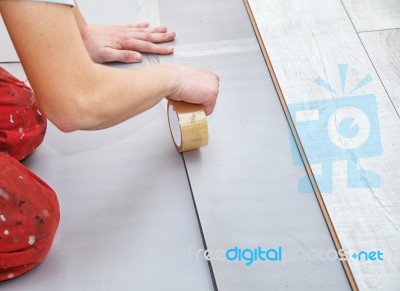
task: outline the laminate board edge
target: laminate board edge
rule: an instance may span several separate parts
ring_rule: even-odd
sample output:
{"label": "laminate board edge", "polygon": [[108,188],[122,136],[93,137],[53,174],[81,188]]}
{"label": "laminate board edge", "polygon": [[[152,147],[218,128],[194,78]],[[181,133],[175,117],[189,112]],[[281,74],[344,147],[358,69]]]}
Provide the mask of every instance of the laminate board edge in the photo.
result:
{"label": "laminate board edge", "polygon": [[[294,138],[302,159],[304,163],[306,172],[309,177],[315,193],[318,202],[327,225],[336,249],[338,250],[342,249],[342,247],[322,196],[314,177],[300,140],[292,119],[278,80],[266,49],[264,45],[263,40],[250,6],[247,0],[243,0],[257,39],[265,61],[269,71],[276,90],[278,94],[283,110]],[[359,290],[347,260],[341,260],[342,265],[352,290]]]}

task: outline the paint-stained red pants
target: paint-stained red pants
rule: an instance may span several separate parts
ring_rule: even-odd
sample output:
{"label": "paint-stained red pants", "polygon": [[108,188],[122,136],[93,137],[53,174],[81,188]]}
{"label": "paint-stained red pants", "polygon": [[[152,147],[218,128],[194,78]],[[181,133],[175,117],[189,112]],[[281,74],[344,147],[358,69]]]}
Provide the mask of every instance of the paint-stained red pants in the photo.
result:
{"label": "paint-stained red pants", "polygon": [[45,183],[28,169],[18,162],[30,155],[42,141],[46,130],[46,120],[39,110],[32,90],[0,67],[0,281],[7,280],[18,276],[32,269],[43,261],[50,249],[60,219],[59,205],[55,192]]}

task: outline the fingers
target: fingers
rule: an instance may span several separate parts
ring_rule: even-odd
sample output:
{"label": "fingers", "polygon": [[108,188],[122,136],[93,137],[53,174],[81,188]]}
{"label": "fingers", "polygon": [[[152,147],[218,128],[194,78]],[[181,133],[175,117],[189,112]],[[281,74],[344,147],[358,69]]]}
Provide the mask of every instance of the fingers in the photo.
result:
{"label": "fingers", "polygon": [[167,42],[171,41],[175,38],[176,34],[175,32],[160,33],[140,32],[132,32],[128,34],[130,38],[156,43]]}
{"label": "fingers", "polygon": [[140,52],[149,53],[162,54],[164,55],[173,53],[173,48],[171,47],[155,45],[158,43],[168,42],[173,40],[177,34],[174,32],[163,32],[167,30],[164,26],[151,29],[142,29],[139,32],[138,29],[132,29],[128,32],[127,30],[116,35],[123,49],[128,50],[132,50]]}
{"label": "fingers", "polygon": [[131,32],[140,32],[157,33],[164,33],[168,32],[168,31],[167,27],[156,27],[148,28],[150,27],[144,28],[146,27],[142,27],[138,28],[125,28],[124,31],[128,33]]}
{"label": "fingers", "polygon": [[147,22],[141,22],[137,23],[121,25],[116,25],[116,27],[125,28],[147,28],[149,27],[149,23]]}
{"label": "fingers", "polygon": [[204,106],[204,110],[207,117],[208,116],[212,114],[215,106],[215,103],[214,106]]}
{"label": "fingers", "polygon": [[211,114],[212,114],[216,104],[217,97],[219,93],[219,76],[215,74],[210,72],[213,78],[212,84],[210,88],[209,94],[210,94],[208,99],[206,103],[204,105],[204,109],[207,116]]}
{"label": "fingers", "polygon": [[175,93],[168,96],[168,99],[203,105],[206,115],[210,115],[213,112],[219,92],[219,77],[214,73],[207,70],[191,68],[189,67],[179,66],[175,68],[179,72],[177,80],[178,81]]}
{"label": "fingers", "polygon": [[164,33],[168,31],[167,27],[155,27],[151,29],[150,28],[151,32],[157,32]]}
{"label": "fingers", "polygon": [[164,26],[152,27],[150,28],[149,24],[147,23],[138,23],[136,24],[116,25],[112,26],[115,28],[119,31],[123,31],[127,33],[132,32],[155,32],[164,33],[168,31],[168,28]]}
{"label": "fingers", "polygon": [[133,50],[138,52],[149,53],[165,55],[174,53],[173,52],[173,47],[165,46],[158,45],[148,41],[139,40],[137,39],[130,39],[123,42],[122,41],[123,49],[128,50]]}
{"label": "fingers", "polygon": [[127,50],[118,50],[110,48],[106,49],[105,48],[99,60],[95,60],[101,63],[112,62],[133,63],[141,62],[142,60],[142,55],[139,53],[135,51]]}

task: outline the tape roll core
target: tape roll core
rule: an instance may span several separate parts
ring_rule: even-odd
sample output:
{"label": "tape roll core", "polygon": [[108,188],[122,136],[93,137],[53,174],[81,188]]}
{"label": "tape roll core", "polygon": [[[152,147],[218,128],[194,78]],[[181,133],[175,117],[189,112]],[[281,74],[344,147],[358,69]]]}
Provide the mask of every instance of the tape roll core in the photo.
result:
{"label": "tape roll core", "polygon": [[170,131],[177,150],[181,152],[193,150],[208,145],[208,127],[203,106],[201,105],[169,100],[167,107],[167,112],[169,123]]}

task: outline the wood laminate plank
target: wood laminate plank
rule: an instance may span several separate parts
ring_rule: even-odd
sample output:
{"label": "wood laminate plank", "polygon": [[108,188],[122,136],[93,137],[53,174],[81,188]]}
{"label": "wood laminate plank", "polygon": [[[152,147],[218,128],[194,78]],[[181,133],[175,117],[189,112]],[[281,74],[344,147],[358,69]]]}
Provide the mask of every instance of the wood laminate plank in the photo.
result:
{"label": "wood laminate plank", "polygon": [[387,29],[400,28],[400,0],[378,0],[380,1],[372,0],[342,0],[343,3],[354,25],[359,32],[364,31],[378,30]]}
{"label": "wood laminate plank", "polygon": [[400,112],[400,29],[391,30],[368,32],[359,34],[366,49],[376,69],[387,92],[398,112]]}
{"label": "wood laminate plank", "polygon": [[[320,204],[337,247],[346,250],[347,258],[344,264],[353,288],[368,289],[381,288],[387,290],[397,289],[400,284],[400,234],[399,230],[400,218],[400,200],[399,196],[400,180],[397,173],[400,166],[400,120],[377,75],[340,1],[319,0],[287,1],[271,1],[249,0],[250,14],[254,19],[271,73],[275,76],[275,84],[293,130],[300,142],[300,147],[305,159],[313,163],[308,169],[320,200]],[[371,137],[364,148],[353,143],[343,135],[341,141],[349,141],[347,145],[352,147],[329,152],[336,137],[346,116],[358,121],[358,131],[356,135]],[[378,249],[384,253],[384,261],[358,260],[358,256],[353,259],[350,255]],[[365,86],[360,86],[353,95],[352,89],[367,75]],[[321,80],[325,80],[335,92],[327,87]],[[326,177],[317,175],[322,170]],[[308,121],[308,127],[303,125],[302,121]],[[364,171],[355,171],[356,165]],[[327,193],[320,193],[319,189],[324,189]],[[329,125],[332,133],[327,134]],[[366,171],[374,171],[378,176]],[[371,131],[368,136],[368,123]],[[343,110],[338,110],[342,107],[348,107]],[[320,126],[314,126],[316,121]],[[376,140],[371,142],[374,135]]]}

